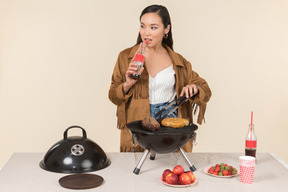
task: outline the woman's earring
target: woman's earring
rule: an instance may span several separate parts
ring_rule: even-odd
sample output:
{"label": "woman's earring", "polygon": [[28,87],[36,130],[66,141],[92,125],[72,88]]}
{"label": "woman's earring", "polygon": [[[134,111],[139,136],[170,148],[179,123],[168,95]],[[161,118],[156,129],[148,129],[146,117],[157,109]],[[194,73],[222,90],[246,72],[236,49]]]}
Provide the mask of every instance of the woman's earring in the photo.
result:
{"label": "woman's earring", "polygon": [[166,34],[164,34],[164,38],[167,39],[168,37],[168,33]]}

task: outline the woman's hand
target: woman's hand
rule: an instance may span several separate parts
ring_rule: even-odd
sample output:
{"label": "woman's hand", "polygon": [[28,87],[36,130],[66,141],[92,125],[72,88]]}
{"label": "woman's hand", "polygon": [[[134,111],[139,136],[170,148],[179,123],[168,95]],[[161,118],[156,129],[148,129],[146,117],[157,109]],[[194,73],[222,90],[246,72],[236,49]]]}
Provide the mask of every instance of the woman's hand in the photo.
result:
{"label": "woman's hand", "polygon": [[[137,63],[132,61],[134,60],[132,58],[132,60],[129,64],[129,66],[126,72],[126,81],[123,85],[123,91],[124,95],[128,92],[131,87],[136,83],[138,79],[135,79],[131,77],[131,75],[136,73],[137,69]],[[144,68],[143,66],[141,69],[141,73],[143,72]]]}
{"label": "woman's hand", "polygon": [[185,94],[187,99],[190,97],[188,96],[192,97],[192,96],[197,94],[198,92],[198,86],[197,86],[194,84],[190,85],[186,85],[185,87],[183,87],[181,92],[180,97],[184,95]]}

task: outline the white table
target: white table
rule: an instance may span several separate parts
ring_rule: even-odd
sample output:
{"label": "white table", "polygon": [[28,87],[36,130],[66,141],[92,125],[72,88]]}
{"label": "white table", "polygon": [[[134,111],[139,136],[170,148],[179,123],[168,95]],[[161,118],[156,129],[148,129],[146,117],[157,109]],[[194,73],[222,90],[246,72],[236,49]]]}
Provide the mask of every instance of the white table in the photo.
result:
{"label": "white table", "polygon": [[[274,154],[266,153],[257,153],[257,165],[255,171],[254,183],[250,185],[240,183],[240,176],[229,178],[218,178],[207,175],[203,172],[204,168],[211,165],[222,162],[233,165],[238,169],[238,157],[244,154],[236,153],[187,153],[188,158],[197,169],[194,173],[199,182],[191,187],[185,188],[174,188],[163,185],[160,181],[161,173],[167,168],[171,169],[177,164],[183,165],[184,169],[188,171],[188,167],[185,161],[179,153],[160,154],[156,154],[156,159],[153,161],[147,158],[142,167],[139,175],[134,174],[133,171],[142,155],[142,153],[107,153],[108,158],[111,160],[111,165],[104,169],[92,173],[104,177],[104,183],[97,188],[85,190],[86,191],[96,191],[115,192],[123,191],[128,192],[155,191],[174,191],[191,191],[195,192],[216,191],[237,191],[241,192],[245,191],[288,191],[288,173],[287,164]],[[44,157],[45,153],[14,153],[10,159],[0,172],[0,192],[51,192],[80,191],[63,188],[59,185],[58,180],[66,174],[55,173],[43,170],[39,167],[39,163]]]}

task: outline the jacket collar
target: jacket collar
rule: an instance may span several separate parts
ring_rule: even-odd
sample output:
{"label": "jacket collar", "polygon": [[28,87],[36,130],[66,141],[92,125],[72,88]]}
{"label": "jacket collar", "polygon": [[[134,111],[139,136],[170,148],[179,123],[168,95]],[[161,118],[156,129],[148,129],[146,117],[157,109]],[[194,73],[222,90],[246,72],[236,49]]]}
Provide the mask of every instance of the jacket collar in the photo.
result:
{"label": "jacket collar", "polygon": [[128,56],[128,59],[132,59],[135,55],[140,46],[140,44],[136,44],[138,45],[133,46]]}
{"label": "jacket collar", "polygon": [[[174,65],[179,66],[185,67],[184,66],[180,57],[179,54],[178,54],[171,49],[170,47],[165,44],[163,44],[171,58]],[[132,59],[135,55],[140,46],[140,44],[136,45],[135,45],[130,52],[128,56],[129,59]]]}

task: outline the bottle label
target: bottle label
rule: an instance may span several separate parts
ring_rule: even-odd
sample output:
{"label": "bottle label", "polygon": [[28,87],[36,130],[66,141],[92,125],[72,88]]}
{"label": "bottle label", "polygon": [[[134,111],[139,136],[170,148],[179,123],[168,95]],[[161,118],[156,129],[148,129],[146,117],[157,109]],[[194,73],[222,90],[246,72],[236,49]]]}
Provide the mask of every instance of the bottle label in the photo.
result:
{"label": "bottle label", "polygon": [[256,148],[257,146],[257,141],[255,140],[246,140],[246,148]]}

